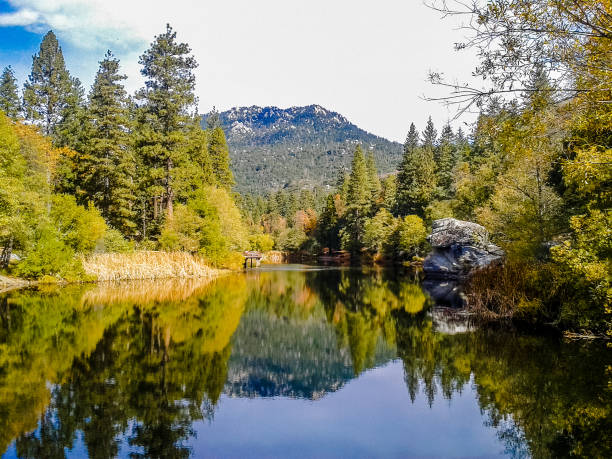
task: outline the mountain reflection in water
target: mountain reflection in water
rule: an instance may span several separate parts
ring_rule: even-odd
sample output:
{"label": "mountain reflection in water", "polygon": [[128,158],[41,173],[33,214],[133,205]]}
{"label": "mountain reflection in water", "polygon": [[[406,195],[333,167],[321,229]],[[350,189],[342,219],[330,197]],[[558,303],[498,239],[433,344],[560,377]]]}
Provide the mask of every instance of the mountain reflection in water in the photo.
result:
{"label": "mountain reflection in water", "polygon": [[418,285],[385,270],[309,269],[298,266],[285,266],[228,276],[207,284],[199,281],[140,282],[19,291],[0,296],[0,451],[7,457],[104,457],[299,456],[304,457],[371,456],[486,456],[497,455],[545,457],[569,456],[612,457],[612,442],[610,352],[604,344],[567,342],[555,337],[537,337],[490,329],[476,329],[454,324],[439,310],[432,311],[431,302]]}

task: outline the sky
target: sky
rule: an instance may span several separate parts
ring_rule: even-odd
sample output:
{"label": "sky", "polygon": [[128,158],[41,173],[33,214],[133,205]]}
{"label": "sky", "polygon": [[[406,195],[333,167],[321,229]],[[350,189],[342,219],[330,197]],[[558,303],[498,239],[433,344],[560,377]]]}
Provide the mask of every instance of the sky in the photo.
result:
{"label": "sky", "polygon": [[[121,60],[122,70],[128,77],[126,88],[130,93],[143,85],[138,59],[156,35],[165,32],[165,23],[170,23],[177,33],[178,40],[188,43],[200,66],[196,71],[199,111],[206,114],[214,105],[220,112],[233,107],[256,105],[285,107],[317,104],[340,113],[361,128],[392,140],[403,141],[412,121],[422,130],[430,115],[439,129],[456,115],[456,109],[424,99],[448,94],[448,90],[432,86],[426,79],[430,71],[440,72],[453,81],[472,82],[471,73],[478,62],[471,51],[455,52],[453,43],[463,41],[465,35],[456,19],[443,19],[440,14],[426,7],[421,0],[258,0],[147,0],[0,0],[0,69],[11,64],[21,85],[25,81],[43,35],[52,28],[60,41],[68,69],[89,89],[105,50],[110,49]],[[466,115],[452,122],[454,127],[471,123],[474,116]]]}

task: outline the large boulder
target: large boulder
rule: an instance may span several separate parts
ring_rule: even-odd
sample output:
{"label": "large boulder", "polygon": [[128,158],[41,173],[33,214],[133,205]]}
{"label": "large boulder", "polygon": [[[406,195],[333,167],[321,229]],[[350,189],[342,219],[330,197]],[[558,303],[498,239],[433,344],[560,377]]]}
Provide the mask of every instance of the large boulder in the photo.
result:
{"label": "large boulder", "polygon": [[428,277],[449,278],[458,278],[467,277],[472,271],[503,262],[504,254],[502,249],[490,242],[487,230],[479,224],[450,218],[445,218],[433,222],[431,235],[427,237],[433,249],[424,261],[423,268]]}

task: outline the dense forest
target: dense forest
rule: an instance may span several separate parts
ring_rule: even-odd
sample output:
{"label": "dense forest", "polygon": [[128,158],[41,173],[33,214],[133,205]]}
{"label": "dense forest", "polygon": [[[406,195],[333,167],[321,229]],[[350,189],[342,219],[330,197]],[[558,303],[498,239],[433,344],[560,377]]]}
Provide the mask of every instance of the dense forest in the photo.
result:
{"label": "dense forest", "polygon": [[2,268],[23,277],[83,278],[79,257],[95,251],[130,251],[136,249],[181,250],[200,254],[213,264],[226,266],[241,249],[303,251],[314,255],[342,249],[357,259],[402,262],[417,260],[427,252],[426,234],[433,220],[450,216],[483,224],[507,254],[506,265],[478,274],[467,291],[489,314],[603,333],[611,328],[612,183],[611,124],[612,77],[609,67],[612,38],[610,31],[612,12],[609,2],[492,0],[473,7],[447,1],[438,8],[445,13],[469,15],[472,37],[457,48],[476,48],[482,64],[474,72],[490,85],[484,90],[447,83],[441,75],[431,74],[432,82],[449,88],[447,101],[461,110],[478,110],[478,119],[469,133],[444,125],[439,133],[431,120],[420,131],[411,124],[396,173],[380,174],[376,153],[366,145],[355,145],[350,171],[340,170],[331,194],[327,188],[285,190],[263,195],[234,193],[229,151],[220,116],[213,111],[202,130],[196,106],[194,69],[197,65],[187,44],[178,42],[171,27],[157,37],[139,59],[146,85],[132,96],[125,93],[119,61],[107,52],[87,96],[80,82],[67,71],[60,46],[52,31],[44,37],[21,95],[11,67],[5,69],[0,80],[0,238]]}

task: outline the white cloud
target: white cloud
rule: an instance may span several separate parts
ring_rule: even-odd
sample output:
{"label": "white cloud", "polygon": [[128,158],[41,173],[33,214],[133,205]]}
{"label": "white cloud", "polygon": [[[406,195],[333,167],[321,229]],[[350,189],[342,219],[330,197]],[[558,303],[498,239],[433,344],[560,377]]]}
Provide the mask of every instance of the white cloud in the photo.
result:
{"label": "white cloud", "polygon": [[40,32],[52,29],[72,44],[85,49],[96,49],[107,45],[119,43],[125,47],[146,43],[144,34],[139,36],[140,29],[132,27],[135,17],[131,15],[124,16],[124,12],[129,12],[131,1],[101,0],[8,0],[17,11],[0,15],[0,25],[21,25],[35,32]]}
{"label": "white cloud", "polygon": [[37,12],[27,9],[23,9],[13,13],[8,13],[0,15],[0,26],[29,26],[34,24],[38,22],[39,18],[39,14]]}
{"label": "white cloud", "polygon": [[455,113],[436,103],[425,102],[420,96],[441,94],[426,82],[428,70],[439,70],[464,80],[469,79],[474,63],[474,56],[454,53],[452,44],[462,38],[452,22],[440,20],[439,15],[423,6],[420,0],[380,0],[375,3],[368,0],[311,0],[307,2],[280,0],[175,0],[171,1],[107,0],[8,0],[16,12],[0,15],[0,25],[21,25],[39,33],[53,28],[67,52],[67,60],[72,72],[90,84],[104,50],[111,48],[121,59],[124,71],[129,77],[128,89],[133,90],[142,84],[137,59],[156,34],[163,32],[167,21],[177,30],[179,40],[189,42],[200,65],[197,71],[198,91],[201,111],[207,111],[215,104],[220,110],[241,105],[276,105],[282,107],[315,103],[339,112],[361,127],[394,140],[403,139],[411,121],[422,127],[430,113],[439,126]]}

